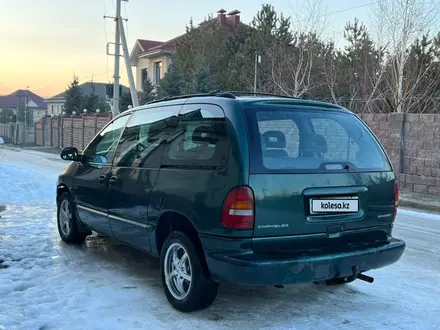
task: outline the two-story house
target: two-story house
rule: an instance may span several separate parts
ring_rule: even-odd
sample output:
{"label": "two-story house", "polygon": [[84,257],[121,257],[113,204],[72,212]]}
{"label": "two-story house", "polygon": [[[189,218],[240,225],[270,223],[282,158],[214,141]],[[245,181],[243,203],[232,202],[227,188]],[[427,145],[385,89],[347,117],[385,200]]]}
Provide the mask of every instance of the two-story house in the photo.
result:
{"label": "two-story house", "polygon": [[[177,44],[184,35],[181,35],[165,42],[142,39],[137,39],[130,55],[130,61],[132,66],[136,67],[136,75],[135,79],[136,89],[141,91],[144,83],[148,77],[153,85],[157,85],[164,76],[171,62],[171,55],[176,52]],[[217,12],[217,17],[212,19],[210,22],[215,22],[225,27],[229,33],[233,33],[240,23],[240,13],[237,9],[228,13],[223,9],[222,9]],[[204,24],[209,23],[205,21],[201,23],[198,28],[203,28]]]}
{"label": "two-story house", "polygon": [[[107,101],[108,99],[113,97],[112,92],[113,85],[111,84],[95,82],[87,82],[79,85],[83,96],[87,96],[94,90],[95,94],[102,100]],[[47,104],[47,115],[61,115],[64,110],[66,92],[65,91],[45,100]],[[120,84],[120,93],[129,93],[129,88]],[[97,109],[88,109],[86,110],[93,111]]]}
{"label": "two-story house", "polygon": [[0,96],[0,113],[4,110],[9,110],[16,114],[16,109],[26,109],[28,115],[30,115],[33,121],[37,121],[45,115],[47,110],[47,107],[43,98],[29,90],[18,90],[8,95]]}

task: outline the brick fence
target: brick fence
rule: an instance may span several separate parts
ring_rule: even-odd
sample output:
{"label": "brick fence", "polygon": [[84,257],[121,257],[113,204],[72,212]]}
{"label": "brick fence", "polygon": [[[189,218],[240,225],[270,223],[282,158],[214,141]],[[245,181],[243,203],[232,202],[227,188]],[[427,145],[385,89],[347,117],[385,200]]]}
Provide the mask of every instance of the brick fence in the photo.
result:
{"label": "brick fence", "polygon": [[24,121],[18,123],[0,123],[0,135],[6,143],[12,143],[25,145],[30,144],[35,144],[35,129],[33,125],[25,125]]}
{"label": "brick fence", "polygon": [[[440,196],[440,114],[413,114],[393,113],[391,114],[364,114],[359,116],[372,130],[381,141],[392,161],[394,167],[399,176],[400,190],[405,193],[412,193],[435,196]],[[36,143],[45,146],[57,147],[74,146],[81,151],[95,135],[110,119],[112,115],[83,115],[68,117],[46,117],[36,123]]]}
{"label": "brick fence", "polygon": [[36,139],[36,144],[43,146],[62,148],[68,146],[73,146],[82,151],[88,143],[108,122],[111,118],[111,115],[106,114],[104,115],[89,115],[71,116],[49,117],[45,117],[35,123]]}
{"label": "brick fence", "polygon": [[407,193],[411,193],[435,196],[440,196],[440,114],[410,114],[395,113],[391,114],[372,114],[360,115],[361,119],[369,126],[381,141],[392,161],[394,168],[399,175],[400,191]]}
{"label": "brick fence", "polygon": [[9,141],[13,141],[14,140],[15,132],[15,124],[13,123],[0,123],[0,137],[1,137],[5,140]]}

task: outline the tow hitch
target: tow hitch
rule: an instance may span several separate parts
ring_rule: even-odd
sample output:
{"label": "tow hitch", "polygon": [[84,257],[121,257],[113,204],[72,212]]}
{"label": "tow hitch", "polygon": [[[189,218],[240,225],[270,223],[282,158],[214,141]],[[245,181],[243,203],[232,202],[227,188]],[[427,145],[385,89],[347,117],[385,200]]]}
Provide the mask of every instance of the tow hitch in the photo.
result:
{"label": "tow hitch", "polygon": [[358,266],[354,266],[352,267],[353,275],[350,277],[353,279],[349,282],[355,281],[353,280],[358,279],[365,281],[369,283],[373,283],[374,282],[374,278],[366,275],[359,272],[359,270]]}
{"label": "tow hitch", "polygon": [[361,280],[365,281],[369,283],[373,283],[374,282],[374,278],[366,275],[364,274],[358,274],[357,278]]}
{"label": "tow hitch", "polygon": [[353,266],[352,269],[353,273],[351,276],[347,277],[341,277],[333,279],[328,280],[324,281],[327,286],[337,285],[341,284],[350,283],[356,280],[357,279],[365,281],[369,283],[373,283],[374,282],[374,278],[364,274],[360,273],[358,266]]}

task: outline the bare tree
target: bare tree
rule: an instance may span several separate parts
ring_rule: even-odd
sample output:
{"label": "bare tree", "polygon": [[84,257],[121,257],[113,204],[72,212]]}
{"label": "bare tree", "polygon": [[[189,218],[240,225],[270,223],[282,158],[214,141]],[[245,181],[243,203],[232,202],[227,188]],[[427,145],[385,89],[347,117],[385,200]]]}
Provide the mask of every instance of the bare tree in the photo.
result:
{"label": "bare tree", "polygon": [[331,98],[334,103],[338,103],[337,92],[336,93],[337,87],[337,80],[338,62],[337,64],[338,59],[338,55],[333,42],[331,42],[326,46],[326,50],[323,55],[323,71],[324,79],[327,85],[327,87],[330,92]]}
{"label": "bare tree", "polygon": [[409,56],[409,48],[415,39],[427,32],[433,25],[439,11],[437,1],[431,0],[387,0],[385,1],[379,1],[374,11],[374,15],[376,20],[376,26],[381,28],[381,42],[387,45],[389,76],[387,80],[392,92],[393,103],[397,112],[404,112],[403,106],[406,98],[413,97],[405,91],[405,69]]}
{"label": "bare tree", "polygon": [[301,97],[317,86],[316,80],[312,87],[312,73],[320,48],[319,40],[311,33],[295,35],[292,44],[287,47],[274,42],[273,48],[267,53],[270,57],[272,66],[272,79],[275,86],[285,95],[297,97]]}
{"label": "bare tree", "polygon": [[326,0],[288,0],[291,9],[291,13],[292,25],[293,30],[299,33],[305,33],[312,32],[317,35],[318,38],[323,38],[328,24],[327,17]]}
{"label": "bare tree", "polygon": [[292,14],[290,18],[292,29],[292,41],[288,46],[275,42],[267,54],[271,63],[271,76],[274,87],[282,93],[289,96],[300,97],[315,89],[321,82],[312,79],[313,72],[318,67],[316,62],[323,49],[321,43],[322,36],[325,30],[326,22],[326,18],[324,6],[324,0],[301,0],[294,4],[289,1],[292,10]]}
{"label": "bare tree", "polygon": [[403,104],[406,112],[418,112],[422,113],[434,110],[432,101],[438,94],[438,83],[440,79],[440,73],[438,59],[436,58],[435,49],[433,43],[435,39],[430,39],[425,35],[414,43],[411,48],[405,69],[405,80],[403,86]]}

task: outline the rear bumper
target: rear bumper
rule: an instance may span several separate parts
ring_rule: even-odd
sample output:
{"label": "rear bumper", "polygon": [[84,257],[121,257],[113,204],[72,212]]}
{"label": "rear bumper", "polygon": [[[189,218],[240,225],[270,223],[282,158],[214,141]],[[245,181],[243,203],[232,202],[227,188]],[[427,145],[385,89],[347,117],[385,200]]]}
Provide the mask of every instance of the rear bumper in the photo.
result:
{"label": "rear bumper", "polygon": [[[391,237],[388,243],[380,246],[346,252],[305,256],[305,255],[291,257],[284,255],[264,254],[256,254],[248,250],[238,254],[228,254],[224,246],[222,252],[216,251],[210,248],[221,246],[218,238],[201,237],[202,242],[208,267],[214,280],[237,284],[252,285],[279,285],[320,281],[341,277],[346,277],[353,274],[353,266],[357,266],[360,272],[364,272],[389,265],[398,261],[404,252],[405,242]],[[250,245],[242,239],[242,247]],[[236,248],[238,242],[231,242]],[[223,243],[228,244],[224,239]]]}

